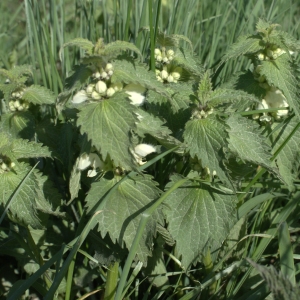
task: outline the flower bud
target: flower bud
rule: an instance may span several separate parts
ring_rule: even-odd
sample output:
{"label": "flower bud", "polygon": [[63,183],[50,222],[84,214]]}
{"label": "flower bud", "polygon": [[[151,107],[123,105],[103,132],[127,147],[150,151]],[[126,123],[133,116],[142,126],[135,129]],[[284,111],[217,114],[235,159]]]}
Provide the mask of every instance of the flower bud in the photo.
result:
{"label": "flower bud", "polygon": [[17,108],[19,111],[23,111],[24,110],[24,106],[22,105],[21,105]]}
{"label": "flower bud", "polygon": [[108,75],[104,70],[101,74],[101,78],[104,79],[105,79],[109,76]]}
{"label": "flower bud", "polygon": [[91,95],[92,99],[97,100],[101,99],[101,95],[96,91],[93,91]]}
{"label": "flower bud", "polygon": [[167,78],[167,80],[169,83],[174,82],[174,79],[172,75],[169,75]]}
{"label": "flower bud", "polygon": [[170,60],[166,57],[165,57],[162,59],[163,63],[168,63],[169,61]]}
{"label": "flower bud", "polygon": [[111,63],[107,63],[105,67],[105,71],[108,72],[113,70],[113,65]]}
{"label": "flower bud", "polygon": [[100,81],[97,82],[95,88],[97,92],[101,95],[105,94],[107,90],[107,86],[105,82],[100,80]]}
{"label": "flower bud", "polygon": [[108,88],[106,93],[107,97],[110,97],[114,95],[115,91],[115,89],[111,87]]}
{"label": "flower bud", "polygon": [[162,70],[160,74],[160,77],[163,79],[167,79],[169,75],[167,71],[163,70]]}
{"label": "flower bud", "polygon": [[5,171],[8,169],[8,166],[3,162],[1,166],[1,169]]}
{"label": "flower bud", "polygon": [[161,56],[161,54],[162,54],[160,49],[158,48],[157,47],[154,51],[154,54],[157,56]]}
{"label": "flower bud", "polygon": [[86,89],[86,93],[89,95],[91,95],[91,94],[94,90],[95,85],[93,84],[89,84]]}
{"label": "flower bud", "polygon": [[179,79],[181,75],[180,73],[176,72],[172,72],[171,74],[174,79],[174,81],[177,80],[175,81],[179,80]]}
{"label": "flower bud", "polygon": [[96,72],[93,74],[93,78],[94,77],[97,79],[99,79],[101,76],[100,72]]}
{"label": "flower bud", "polygon": [[156,61],[161,62],[163,59],[161,55],[157,55],[159,56],[156,56]]}
{"label": "flower bud", "polygon": [[262,61],[263,60],[265,60],[265,55],[263,53],[259,53],[258,55],[258,59]]}
{"label": "flower bud", "polygon": [[171,49],[167,51],[167,56],[169,56],[167,57],[174,56],[175,52]]}

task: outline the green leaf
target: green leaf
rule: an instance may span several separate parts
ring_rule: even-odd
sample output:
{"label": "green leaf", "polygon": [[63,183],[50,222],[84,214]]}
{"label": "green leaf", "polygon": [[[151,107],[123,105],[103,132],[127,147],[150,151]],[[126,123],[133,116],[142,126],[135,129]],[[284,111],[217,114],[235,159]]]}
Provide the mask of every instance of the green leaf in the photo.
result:
{"label": "green leaf", "polygon": [[[103,238],[108,232],[113,242],[117,241],[122,247],[125,246],[129,249],[133,241],[139,225],[141,214],[147,209],[151,202],[157,199],[160,194],[160,190],[156,187],[156,183],[147,175],[140,175],[136,174],[122,181],[115,189],[108,193],[110,190],[120,179],[116,178],[109,180],[102,178],[99,182],[93,183],[86,199],[87,212],[96,210],[105,196],[105,203],[98,216],[98,228]],[[163,217],[158,211],[151,215],[150,219],[144,232],[137,252],[137,256],[145,265],[148,257],[151,253],[153,236],[156,234],[156,222],[163,224]]]}
{"label": "green leaf", "polygon": [[190,97],[194,94],[192,87],[192,84],[189,82],[177,82],[179,83],[170,84],[167,89],[168,93],[172,96],[168,98],[168,102],[172,105],[171,106],[173,113],[177,113],[180,110],[184,110],[188,108],[191,101]]}
{"label": "green leaf", "polygon": [[[68,42],[63,45],[61,50],[60,51],[60,56],[61,58],[61,52],[64,47],[69,47],[76,46],[86,51],[88,55],[89,54],[92,54],[94,48],[94,44],[90,41],[86,39],[82,38],[76,38]],[[62,61],[62,58],[61,59]]]}
{"label": "green leaf", "polygon": [[210,107],[224,107],[226,112],[230,112],[235,110],[242,111],[251,106],[258,103],[258,99],[253,95],[249,94],[246,92],[240,90],[228,89],[217,89],[211,93],[210,98],[208,101]]}
{"label": "green leaf", "polygon": [[212,115],[204,119],[199,119],[191,120],[186,123],[185,130],[183,136],[185,141],[187,145],[187,149],[192,157],[196,157],[200,160],[203,167],[208,167],[211,172],[215,171],[222,182],[227,184],[228,186],[233,187],[225,171],[225,168],[222,162],[225,158],[223,151],[223,147],[227,146],[227,140],[228,134],[226,133],[227,125],[217,118],[212,116]]}
{"label": "green leaf", "polygon": [[164,122],[166,121],[162,121],[159,117],[155,117],[155,116],[141,109],[140,109],[136,111],[136,113],[140,121],[137,124],[137,134],[142,137],[145,137],[146,134],[148,134],[155,138],[159,143],[169,149],[181,144],[181,142],[172,136],[171,137],[172,132],[171,131],[167,126],[163,126]]}
{"label": "green leaf", "polygon": [[249,161],[262,166],[268,170],[272,170],[273,168],[271,165],[271,148],[267,145],[265,137],[261,135],[261,131],[257,123],[246,118],[238,115],[232,115],[227,121],[228,126],[229,125],[230,129],[228,129],[229,137],[228,141],[230,150],[244,161]]}
{"label": "green leaf", "polygon": [[171,97],[166,91],[165,85],[162,83],[157,81],[156,77],[154,72],[148,71],[145,66],[141,65],[136,65],[131,61],[124,59],[120,59],[122,60],[117,60],[113,61],[114,71],[113,75],[111,79],[113,83],[116,82],[123,82],[127,84],[132,83],[139,84],[150,90],[152,90],[166,97]]}
{"label": "green leaf", "polygon": [[[8,215],[12,221],[25,226],[29,225],[36,229],[43,228],[48,217],[42,212],[54,213],[53,208],[58,207],[53,202],[59,202],[58,194],[51,186],[51,184],[47,183],[47,178],[42,176],[40,173],[35,170],[27,179],[26,183],[14,199],[10,204]],[[5,172],[0,175],[0,188],[1,192],[0,197],[0,204],[5,206],[14,191],[30,169],[29,166],[23,163],[17,163],[13,171]]]}
{"label": "green leaf", "polygon": [[10,114],[5,114],[1,116],[0,129],[5,132],[9,133],[14,137],[21,137],[27,139],[32,139],[34,135],[35,131],[35,120],[33,115],[28,111],[23,111],[21,112],[17,112]]}
{"label": "green leaf", "polygon": [[[212,190],[209,186],[190,180],[183,186],[174,191],[165,201],[164,212],[166,216],[169,231],[176,241],[176,245],[179,255],[182,255],[182,264],[187,269],[191,264],[201,260],[200,256],[207,247],[214,242],[221,242],[228,233],[230,229],[236,220],[235,210],[237,199],[235,195],[228,195]],[[171,177],[172,182],[168,184],[168,188],[182,178],[179,174]]]}
{"label": "green leaf", "polygon": [[79,170],[78,169],[79,158],[77,158],[76,162],[72,170],[69,182],[69,185],[70,199],[68,203],[72,202],[74,199],[78,197],[78,193],[81,187],[80,183],[81,175],[81,171]]}
{"label": "green leaf", "polygon": [[293,70],[289,61],[289,57],[287,54],[283,54],[276,59],[277,60],[263,61],[262,64],[261,72],[260,74],[265,76],[269,84],[274,86],[281,90],[286,98],[288,103],[293,109],[298,117],[300,119],[300,105],[298,100],[297,91],[297,81],[293,74]]}
{"label": "green leaf", "polygon": [[[298,170],[300,163],[299,158],[299,152],[300,134],[299,129],[293,133],[295,129],[299,122],[297,117],[293,117],[290,121],[286,122],[279,130],[274,130],[271,136],[269,137],[273,147],[272,150],[272,154],[275,154],[282,145],[284,144],[283,148],[276,157],[273,163],[273,167],[278,167],[281,176],[287,184],[290,190],[294,190],[295,187],[294,182],[298,177]],[[291,133],[292,135],[288,141],[287,140]]]}
{"label": "green leaf", "polygon": [[36,104],[54,104],[56,98],[53,92],[44,87],[36,85],[31,85],[25,89],[22,99],[26,100],[31,103]]}
{"label": "green leaf", "polygon": [[124,41],[116,41],[110,43],[105,46],[103,51],[100,52],[101,55],[108,56],[116,56],[116,55],[121,53],[126,50],[132,51],[136,53],[141,57],[142,57],[142,55],[139,49],[132,43],[131,43]]}
{"label": "green leaf", "polygon": [[229,60],[229,59],[236,58],[242,55],[249,54],[253,54],[263,49],[263,45],[260,45],[261,38],[262,37],[253,35],[254,36],[241,36],[236,43],[233,44],[223,57],[221,62],[220,65]]}
{"label": "green leaf", "polygon": [[201,66],[199,62],[195,57],[192,52],[181,48],[177,49],[174,56],[173,63],[182,67],[193,75],[201,77],[203,75],[204,71],[203,67]]}
{"label": "green leaf", "polygon": [[120,166],[128,170],[134,168],[135,164],[129,149],[131,145],[130,138],[130,131],[136,128],[135,122],[137,121],[136,117],[133,114],[135,107],[129,103],[124,93],[116,93],[113,97],[108,100],[104,100],[97,103],[91,103],[81,108],[78,116],[77,125],[81,127],[80,130],[83,135],[85,132],[92,143],[101,153],[104,161],[108,154],[114,162],[115,166]]}
{"label": "green leaf", "polygon": [[0,143],[0,153],[14,159],[26,158],[43,157],[51,157],[51,153],[47,147],[43,147],[43,145],[39,143],[33,142],[29,142],[28,140],[18,139],[14,139],[9,141],[6,134],[2,133],[0,133],[0,139],[2,139],[2,141],[6,141],[6,142],[3,146],[3,143]]}

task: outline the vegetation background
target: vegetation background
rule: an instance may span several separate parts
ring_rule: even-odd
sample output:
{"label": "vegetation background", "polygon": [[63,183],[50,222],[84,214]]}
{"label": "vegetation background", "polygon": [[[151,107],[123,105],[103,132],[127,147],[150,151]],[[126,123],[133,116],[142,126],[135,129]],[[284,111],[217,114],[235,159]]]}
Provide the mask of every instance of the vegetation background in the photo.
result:
{"label": "vegetation background", "polygon": [[[9,69],[16,65],[30,64],[34,67],[34,83],[47,87],[57,95],[62,91],[73,68],[83,56],[83,52],[77,48],[66,49],[62,48],[65,43],[77,37],[89,39],[94,43],[102,36],[106,43],[118,40],[133,42],[140,50],[145,58],[150,54],[150,36],[147,30],[152,24],[167,34],[183,34],[192,41],[195,53],[199,61],[205,68],[214,69],[230,46],[242,35],[255,32],[255,27],[259,18],[278,24],[297,39],[300,39],[300,5],[298,0],[215,0],[155,0],[30,0],[18,1],[0,1],[0,68]],[[208,288],[202,295],[201,299],[218,297],[224,299],[264,299],[269,292],[258,273],[240,277],[240,273],[234,273],[228,262],[223,266],[232,276],[226,282],[218,281],[224,274],[211,281],[205,275],[209,267],[199,272],[199,278],[205,279],[205,287],[213,287],[212,291]],[[172,286],[174,294],[166,294],[163,287],[151,290],[152,285],[143,285],[144,280],[142,276],[133,277],[130,299],[174,299],[193,299],[194,295],[183,292],[196,284],[193,275],[188,276],[177,266],[170,271],[169,276],[173,276]],[[100,279],[92,284],[83,280],[84,276],[79,272],[86,272],[80,265],[80,259],[70,266],[78,271],[75,278],[77,290],[72,290],[72,278],[67,278],[57,289],[57,299],[82,299],[100,299],[93,291],[99,291],[105,285],[105,270]],[[10,255],[0,241],[0,276],[1,280],[0,299],[5,299],[7,291],[18,279],[26,280],[29,266],[22,265],[17,255]],[[268,204],[253,212],[252,221],[247,224],[247,233],[262,233],[266,232],[272,214],[282,208],[278,202],[275,206]],[[213,78],[215,87],[226,81],[235,73],[248,67],[250,62],[246,59],[241,58],[227,62]],[[274,263],[278,257],[277,248],[271,245],[267,255],[260,256],[261,262]],[[244,244],[239,250],[245,255],[256,251],[259,243],[254,239]],[[292,233],[294,259],[300,259],[297,255],[300,240],[297,227]],[[39,290],[40,286],[36,285],[24,293],[23,299],[29,299],[31,295]],[[296,223],[300,215],[294,214],[289,224]],[[2,224],[1,230],[5,231],[12,225],[7,222]],[[300,263],[295,265],[295,276],[299,275]],[[299,64],[300,56],[295,60]],[[168,259],[172,260],[171,253]]]}

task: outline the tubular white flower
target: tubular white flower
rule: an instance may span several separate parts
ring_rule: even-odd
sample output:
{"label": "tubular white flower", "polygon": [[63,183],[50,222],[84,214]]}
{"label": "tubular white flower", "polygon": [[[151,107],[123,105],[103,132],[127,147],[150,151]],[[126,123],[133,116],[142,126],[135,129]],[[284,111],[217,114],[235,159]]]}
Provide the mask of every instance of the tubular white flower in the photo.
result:
{"label": "tubular white flower", "polygon": [[89,84],[86,89],[86,92],[89,96],[94,90],[95,85],[93,84]]}
{"label": "tubular white flower", "polygon": [[95,88],[97,92],[101,95],[105,94],[107,89],[107,86],[105,82],[100,80],[100,81],[97,82]]}
{"label": "tubular white flower", "polygon": [[179,72],[172,72],[171,75],[174,79],[174,80],[178,81],[179,80],[181,75],[180,74]]}
{"label": "tubular white flower", "polygon": [[92,99],[97,100],[101,99],[101,95],[96,91],[93,91],[91,95]]}
{"label": "tubular white flower", "polygon": [[85,90],[81,90],[76,93],[71,101],[74,104],[79,104],[85,102],[88,98],[88,96]]}
{"label": "tubular white flower", "polygon": [[87,169],[91,164],[91,161],[88,154],[84,153],[84,155],[83,153],[79,159],[78,165],[77,168],[82,171],[83,170]]}
{"label": "tubular white flower", "polygon": [[136,84],[130,83],[132,84],[127,85],[124,89],[129,97],[130,101],[131,99],[131,104],[138,106],[143,104],[145,100],[145,95],[143,94],[147,91],[146,90],[143,86]]}
{"label": "tubular white flower", "polygon": [[142,165],[146,163],[146,161],[143,161],[143,158],[149,154],[152,153],[156,152],[156,148],[154,146],[147,144],[138,144],[134,149],[134,150],[133,154],[136,160],[139,165]]}
{"label": "tubular white flower", "polygon": [[151,153],[156,152],[156,148],[154,146],[147,144],[142,144],[144,143],[137,145],[134,149],[135,153],[141,157],[144,157]]}

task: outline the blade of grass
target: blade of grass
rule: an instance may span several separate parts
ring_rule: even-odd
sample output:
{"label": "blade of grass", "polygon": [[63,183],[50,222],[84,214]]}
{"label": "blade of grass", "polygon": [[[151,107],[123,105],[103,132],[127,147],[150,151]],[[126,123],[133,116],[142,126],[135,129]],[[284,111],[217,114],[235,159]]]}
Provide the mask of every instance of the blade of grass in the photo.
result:
{"label": "blade of grass", "polygon": [[282,222],[284,223],[280,224],[278,232],[279,248],[280,263],[281,269],[282,274],[289,279],[292,283],[294,285],[296,284],[295,273],[295,268],[294,264],[293,251],[290,238],[290,234],[288,228],[288,226],[286,222]]}

